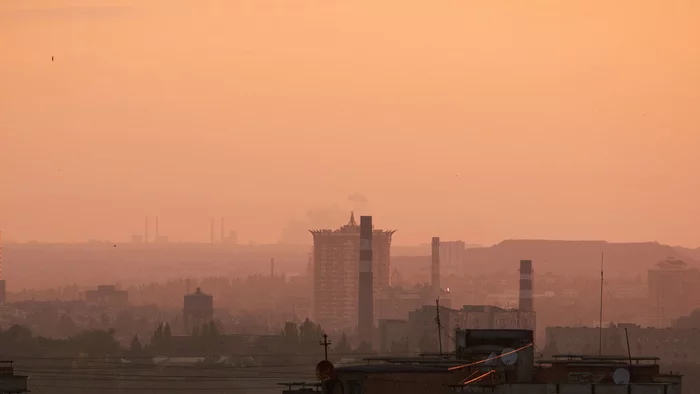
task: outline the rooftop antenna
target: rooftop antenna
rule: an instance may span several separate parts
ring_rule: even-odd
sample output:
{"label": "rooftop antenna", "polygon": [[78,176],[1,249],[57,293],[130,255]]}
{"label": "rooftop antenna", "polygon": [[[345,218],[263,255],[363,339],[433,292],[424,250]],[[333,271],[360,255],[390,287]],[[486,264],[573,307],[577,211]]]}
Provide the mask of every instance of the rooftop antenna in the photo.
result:
{"label": "rooftop antenna", "polygon": [[0,280],[2,280],[4,279],[2,269],[2,231],[0,231]]}
{"label": "rooftop antenna", "polygon": [[604,276],[604,252],[601,252],[601,269],[600,274],[601,272],[600,293],[600,304],[599,327],[599,356],[602,356],[602,352],[603,324],[603,298]]}
{"label": "rooftop antenna", "polygon": [[441,358],[442,356],[442,349],[441,330],[442,326],[441,325],[439,311],[440,313],[439,296],[436,300],[436,320],[438,333],[439,353]]}
{"label": "rooftop antenna", "polygon": [[506,348],[502,350],[501,355],[501,362],[505,365],[509,366],[513,365],[517,362],[518,358],[517,351],[516,353],[515,349],[510,348]]}
{"label": "rooftop antenna", "polygon": [[629,362],[631,366],[632,363],[631,348],[630,348],[628,332],[628,328],[626,326],[625,328],[625,334],[627,346]]}

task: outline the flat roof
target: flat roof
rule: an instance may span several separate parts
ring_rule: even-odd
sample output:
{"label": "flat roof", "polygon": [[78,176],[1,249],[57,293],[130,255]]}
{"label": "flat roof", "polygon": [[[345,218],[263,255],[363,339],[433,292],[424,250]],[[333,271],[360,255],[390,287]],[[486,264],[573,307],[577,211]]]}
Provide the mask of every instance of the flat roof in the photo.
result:
{"label": "flat roof", "polygon": [[448,366],[409,365],[399,364],[369,364],[365,365],[345,366],[336,368],[336,372],[353,373],[445,373],[449,371]]}
{"label": "flat roof", "polygon": [[592,355],[570,354],[556,354],[551,356],[556,359],[559,358],[577,358],[585,360],[630,360],[637,361],[658,361],[661,359],[659,357],[651,356],[643,356],[633,357],[621,355],[614,356],[604,355]]}
{"label": "flat roof", "polygon": [[594,364],[598,365],[619,366],[623,365],[626,366],[630,366],[635,368],[646,367],[652,367],[657,364],[642,364],[634,363],[630,364],[628,360],[604,360],[586,359],[584,360],[536,360],[536,364],[561,364],[578,365],[576,366]]}

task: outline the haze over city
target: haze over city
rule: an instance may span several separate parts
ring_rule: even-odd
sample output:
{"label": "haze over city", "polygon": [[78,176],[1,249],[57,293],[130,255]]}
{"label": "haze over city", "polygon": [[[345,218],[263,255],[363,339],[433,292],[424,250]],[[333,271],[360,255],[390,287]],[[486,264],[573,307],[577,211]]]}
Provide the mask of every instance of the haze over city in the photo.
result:
{"label": "haze over city", "polygon": [[[696,247],[700,244],[696,223],[700,193],[697,150],[700,145],[700,27],[696,24],[700,5],[695,1],[471,2],[212,1],[5,1],[0,6],[1,80],[0,101],[0,220],[5,240],[78,242],[88,239],[125,240],[142,230],[145,215],[160,216],[162,229],[174,240],[207,241],[209,217],[224,216],[243,242],[276,243],[287,226],[300,231],[286,241],[310,243],[306,228],[335,226],[352,209],[379,217],[388,227],[397,228],[395,244],[421,243],[434,234],[489,245],[510,238],[652,241]],[[356,192],[366,197],[364,205],[347,199]]]}
{"label": "haze over city", "polygon": [[696,394],[700,383],[700,251],[700,1],[688,0],[463,0],[459,1],[243,0],[0,0],[0,393],[74,394],[99,392],[309,394],[447,394],[459,391],[501,394],[577,393]]}

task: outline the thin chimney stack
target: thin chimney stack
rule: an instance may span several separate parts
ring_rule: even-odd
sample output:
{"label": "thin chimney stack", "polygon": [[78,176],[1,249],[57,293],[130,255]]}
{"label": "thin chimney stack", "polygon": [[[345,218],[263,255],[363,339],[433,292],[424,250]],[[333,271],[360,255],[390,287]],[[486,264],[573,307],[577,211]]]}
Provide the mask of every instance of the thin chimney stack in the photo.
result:
{"label": "thin chimney stack", "polygon": [[210,243],[213,244],[215,243],[215,219],[213,218],[211,218],[210,229]]}
{"label": "thin chimney stack", "polygon": [[533,275],[532,260],[520,260],[520,282],[519,305],[519,310],[522,312],[534,312],[533,299]]}
{"label": "thin chimney stack", "polygon": [[431,262],[431,283],[433,292],[437,295],[439,295],[441,290],[440,275],[440,237],[433,237],[431,245],[432,245]]}
{"label": "thin chimney stack", "polygon": [[372,245],[373,226],[372,225],[372,216],[361,216],[360,221],[360,239],[359,262],[358,322],[358,330],[361,340],[371,344],[373,335],[373,324],[374,320],[373,311],[373,283],[372,264],[373,260]]}
{"label": "thin chimney stack", "polygon": [[2,270],[2,233],[0,230],[0,305],[5,305],[6,301],[6,282],[5,282]]}

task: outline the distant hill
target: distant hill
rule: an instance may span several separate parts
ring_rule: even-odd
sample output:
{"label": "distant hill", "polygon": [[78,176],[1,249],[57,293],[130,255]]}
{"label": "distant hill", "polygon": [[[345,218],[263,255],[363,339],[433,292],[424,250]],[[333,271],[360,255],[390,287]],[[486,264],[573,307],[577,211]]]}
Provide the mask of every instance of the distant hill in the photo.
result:
{"label": "distant hill", "polygon": [[678,252],[678,257],[680,258],[684,258],[691,259],[696,261],[700,261],[700,248],[693,249],[689,248],[681,247],[677,247],[673,248]]}
{"label": "distant hill", "polygon": [[[540,273],[550,272],[558,274],[582,276],[600,276],[601,253],[604,253],[604,263],[606,275],[616,276],[620,275],[629,276],[643,275],[660,261],[672,257],[681,258],[691,266],[699,266],[696,262],[700,260],[700,256],[689,253],[683,253],[675,248],[655,242],[633,243],[610,243],[603,241],[517,240],[506,240],[490,247],[474,248],[467,249],[465,265],[470,269],[485,273],[510,272],[519,270],[520,259],[533,260],[534,270]],[[406,258],[394,254],[392,258],[393,265],[401,270],[403,263],[407,269],[426,270],[430,263],[430,256]]]}

